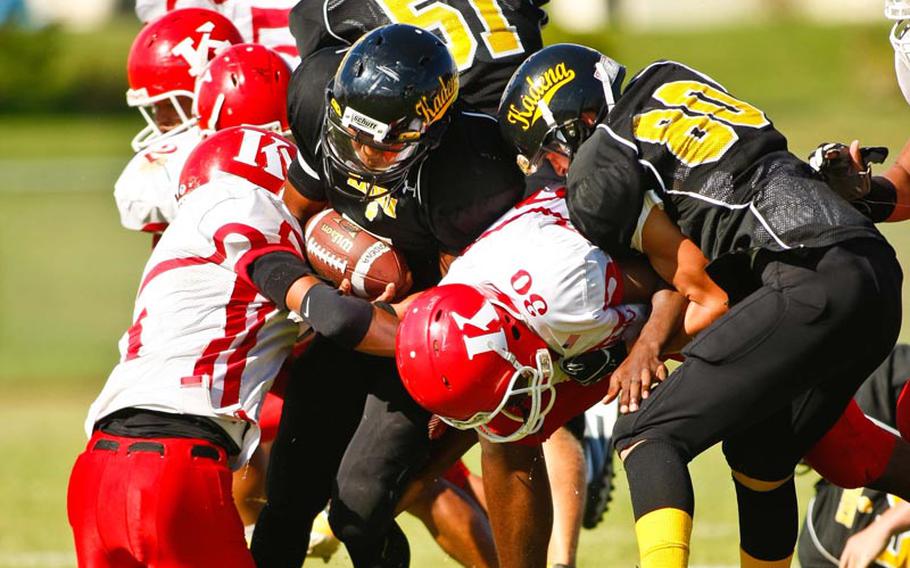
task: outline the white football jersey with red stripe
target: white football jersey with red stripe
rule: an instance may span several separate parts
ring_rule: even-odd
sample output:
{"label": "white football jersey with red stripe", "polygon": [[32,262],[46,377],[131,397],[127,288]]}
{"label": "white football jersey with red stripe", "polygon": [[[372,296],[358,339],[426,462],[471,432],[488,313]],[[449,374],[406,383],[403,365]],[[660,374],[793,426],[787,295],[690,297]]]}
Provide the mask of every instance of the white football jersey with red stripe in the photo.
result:
{"label": "white football jersey with red stripe", "polygon": [[219,421],[242,448],[238,463],[245,463],[258,441],[257,421],[264,397],[298,336],[298,326],[259,292],[246,273],[252,261],[269,252],[286,251],[302,257],[303,245],[300,226],[279,197],[236,176],[222,172],[210,183],[187,194],[180,202],[178,213],[156,246],[144,270],[133,313],[133,323],[119,343],[121,357],[96,401],[92,404],[85,425],[88,435],[99,419],[118,410],[130,407],[210,417]]}
{"label": "white football jersey with red stripe", "polygon": [[557,191],[541,190],[507,212],[486,231],[454,262],[440,284],[489,284],[503,295],[520,317],[557,353],[565,358],[599,347],[609,345],[638,331],[649,313],[645,305],[622,305],[622,278],[619,268],[609,255],[592,244],[573,227],[568,217],[563,189]]}
{"label": "white football jersey with red stripe", "polygon": [[291,10],[299,0],[136,0],[136,13],[140,20],[147,23],[174,9],[194,7],[214,10],[224,15],[237,27],[246,42],[261,44],[280,53],[294,69],[300,61],[294,38],[289,30],[288,17]]}
{"label": "white football jersey with red stripe", "polygon": [[115,183],[114,196],[123,226],[128,229],[156,233],[163,231],[176,214],[176,196],[179,183],[179,175],[190,153],[203,138],[201,130],[196,126],[139,152],[132,158]]}

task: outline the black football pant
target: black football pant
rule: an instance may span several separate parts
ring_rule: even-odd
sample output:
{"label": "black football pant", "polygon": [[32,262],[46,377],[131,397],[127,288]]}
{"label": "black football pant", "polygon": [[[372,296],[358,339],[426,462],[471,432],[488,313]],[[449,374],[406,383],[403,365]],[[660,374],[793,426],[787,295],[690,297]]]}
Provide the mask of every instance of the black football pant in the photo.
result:
{"label": "black football pant", "polygon": [[[642,403],[640,411],[620,417],[613,432],[618,451],[644,440],[659,441],[672,446],[685,463],[721,440],[728,463],[736,471],[758,480],[777,481],[788,477],[805,452],[834,424],[861,383],[871,374],[892,349],[900,329],[902,273],[891,247],[883,241],[865,239],[845,242],[828,248],[758,255],[754,269],[763,284],[702,333],[685,349],[686,361]],[[660,485],[660,480],[652,479],[648,483]],[[636,473],[626,468],[630,478]]]}
{"label": "black football pant", "polygon": [[299,567],[305,558],[312,521],[331,498],[330,521],[333,531],[344,542],[356,567],[407,566],[407,544],[394,521],[395,507],[408,482],[427,462],[430,447],[427,430],[429,415],[410,398],[398,377],[394,359],[368,356],[338,347],[318,335],[309,349],[295,365],[286,392],[283,412],[277,436],[272,448],[267,481],[268,502],[258,520],[252,543],[253,556],[260,568]]}

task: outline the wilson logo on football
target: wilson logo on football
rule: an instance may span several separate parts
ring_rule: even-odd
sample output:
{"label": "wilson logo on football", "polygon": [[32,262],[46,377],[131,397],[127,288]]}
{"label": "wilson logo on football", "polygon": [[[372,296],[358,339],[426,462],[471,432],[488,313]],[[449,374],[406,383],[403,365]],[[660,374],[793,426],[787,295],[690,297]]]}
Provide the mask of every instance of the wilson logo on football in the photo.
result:
{"label": "wilson logo on football", "polygon": [[559,89],[573,80],[576,76],[574,70],[567,68],[565,63],[559,63],[535,77],[525,77],[528,88],[527,93],[520,98],[520,108],[513,103],[508,108],[507,119],[510,123],[521,125],[522,130],[529,130],[543,114],[545,108]]}
{"label": "wilson logo on football", "polygon": [[427,126],[434,123],[442,117],[457,97],[458,91],[458,79],[457,75],[453,75],[447,82],[440,78],[439,79],[440,86],[430,100],[424,95],[415,106],[415,110],[425,121]]}

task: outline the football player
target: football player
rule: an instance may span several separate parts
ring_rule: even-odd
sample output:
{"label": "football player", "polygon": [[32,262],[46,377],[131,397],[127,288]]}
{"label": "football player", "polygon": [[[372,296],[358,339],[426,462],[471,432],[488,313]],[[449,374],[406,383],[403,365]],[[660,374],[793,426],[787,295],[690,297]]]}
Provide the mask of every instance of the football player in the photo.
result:
{"label": "football player", "polygon": [[68,490],[68,510],[80,566],[164,565],[169,566],[254,566],[232,498],[230,469],[240,467],[250,456],[260,436],[257,421],[264,396],[297,337],[297,325],[287,318],[289,308],[300,314],[305,325],[351,349],[385,356],[398,324],[395,315],[358,298],[343,296],[314,276],[303,256],[303,240],[293,207],[281,201],[286,171],[296,152],[291,142],[273,133],[251,127],[233,127],[210,136],[191,153],[181,174],[178,212],[153,251],[142,276],[131,325],[120,341],[121,356],[84,422],[90,441],[74,466]]}
{"label": "football player", "polygon": [[114,195],[123,226],[129,229],[159,234],[174,215],[176,205],[175,198],[179,173],[187,156],[203,137],[191,113],[196,79],[217,52],[241,41],[240,34],[230,22],[218,13],[201,9],[186,9],[172,12],[144,27],[133,42],[127,61],[127,71],[130,88],[127,92],[127,104],[139,110],[147,124],[133,139],[132,145],[137,154],[132,158],[115,184]]}
{"label": "football player", "polygon": [[[798,552],[800,565],[804,568],[823,568],[833,566],[849,568],[865,568],[871,565],[897,568],[910,564],[910,536],[906,531],[910,530],[910,503],[881,491],[866,488],[844,489],[822,479],[816,485],[816,495],[810,503],[799,539]],[[884,362],[860,388],[854,398],[863,412],[881,426],[897,433],[896,427],[903,403],[910,389],[910,346],[899,343]]]}
{"label": "football player", "polygon": [[[433,32],[445,42],[454,56],[460,72],[459,97],[467,106],[495,115],[503,88],[519,63],[542,47],[541,28],[547,23],[547,14],[542,8],[547,0],[440,0],[417,7],[398,0],[352,0],[329,2],[322,0],[301,0],[291,13],[290,26],[302,57],[326,47],[347,47],[368,31],[390,23],[408,23]],[[606,440],[603,436],[584,438],[584,416],[579,416],[546,442],[545,451],[551,456],[547,466],[550,473],[565,481],[554,494],[558,510],[553,534],[551,563],[574,564],[586,493],[584,452],[604,447]],[[529,194],[549,184],[555,186],[565,184],[549,167],[543,169],[527,180],[526,190]],[[592,473],[592,494],[597,496],[607,463],[601,459],[603,467]],[[594,499],[590,508],[595,519],[602,514],[606,502]]]}
{"label": "football player", "polygon": [[245,42],[260,44],[270,48],[279,53],[293,69],[299,63],[300,59],[288,26],[289,13],[298,0],[136,0],[135,12],[142,22],[148,23],[175,9],[188,8],[202,8],[219,12],[233,23],[238,28]]}
{"label": "football player", "polygon": [[[197,71],[198,81],[191,76],[192,90],[188,91],[191,121],[184,131],[149,145],[134,156],[116,181],[114,194],[123,226],[130,229],[160,234],[174,215],[178,176],[188,154],[206,135],[227,127],[241,125],[257,126],[285,134],[289,128],[286,116],[286,92],[290,71],[282,59],[274,52],[265,47],[249,44],[237,44],[226,48],[202,70]],[[180,34],[170,35],[171,26],[163,25],[153,41],[173,46]],[[171,18],[187,16],[182,10],[170,13],[161,20],[164,25]],[[221,17],[212,12],[193,10],[203,19]],[[150,67],[145,73],[161,76],[162,72]],[[134,52],[142,52],[140,38],[134,44]],[[170,85],[172,98],[176,89]]]}
{"label": "football player", "polygon": [[[619,418],[615,446],[622,451],[631,489],[643,567],[685,565],[694,499],[686,463],[701,451],[723,439],[740,506],[741,558],[744,565],[788,565],[796,535],[793,465],[839,419],[857,386],[890,351],[899,327],[901,273],[892,249],[868,220],[830,191],[805,164],[786,151],[786,141],[760,110],[730,94],[708,76],[675,62],[657,62],[636,75],[621,95],[616,80],[619,64],[595,51],[573,45],[551,46],[528,60],[507,87],[499,113],[505,136],[520,148],[520,161],[527,172],[547,158],[567,168],[569,216],[584,235],[617,256],[636,250],[645,253],[655,270],[691,301],[685,320],[685,332],[699,337],[683,353],[688,357],[666,385],[645,400],[640,411]],[[830,353],[848,353],[855,341],[853,329],[868,329],[861,354],[846,363]],[[884,477],[899,446],[879,449],[873,468]],[[624,411],[638,410],[638,392],[632,392]]]}
{"label": "football player", "polygon": [[[625,342],[641,332],[641,341],[654,341],[663,352],[669,351],[686,302],[680,294],[658,287],[659,281],[642,260],[628,262],[622,267],[578,233],[569,220],[563,190],[538,192],[502,216],[454,262],[438,287],[427,291],[409,304],[399,329],[395,356],[403,382],[416,401],[454,427],[476,429],[481,438],[484,481],[491,521],[499,542],[522,541],[516,557],[500,554],[503,565],[541,566],[546,559],[551,514],[547,477],[541,469],[541,443],[570,419],[620,389],[605,378],[625,356]],[[642,329],[648,311],[644,303],[654,302],[654,318]]]}
{"label": "football player", "polygon": [[[892,222],[910,219],[910,141],[906,144],[891,167],[881,176],[871,176],[871,163],[883,161],[887,154],[880,152],[885,148],[861,149],[858,141],[854,140],[849,146],[838,143],[823,143],[810,155],[810,164],[819,171],[833,189],[875,222]],[[885,16],[895,22],[891,30],[890,39],[895,55],[895,68],[897,80],[904,97],[910,102],[910,6],[905,0],[885,0]]]}
{"label": "football player", "polygon": [[[156,58],[156,54],[168,53],[184,41],[202,42],[200,29],[214,24],[227,28],[231,26],[220,14],[200,9],[189,9],[170,12],[144,30],[134,44],[128,63],[131,77],[138,84],[147,85],[146,77],[155,77],[162,92],[170,90],[169,100],[176,98],[175,92],[182,92],[181,97],[190,96],[192,124],[184,131],[161,142],[152,144],[135,155],[115,184],[115,198],[125,227],[160,235],[175,214],[179,172],[191,150],[206,136],[221,129],[242,124],[261,127],[280,133],[287,132],[286,93],[290,71],[284,61],[273,51],[261,45],[237,44],[219,49],[218,55],[206,63],[203,71],[192,71],[183,59]],[[234,491],[236,504],[249,534],[261,507],[268,445],[276,430],[280,409],[280,399],[270,393],[266,398],[262,442],[243,470],[235,475]],[[186,84],[195,85],[187,91]]]}
{"label": "football player", "polygon": [[[377,28],[347,50],[323,49],[304,59],[292,77],[289,98],[289,119],[301,153],[291,167],[286,194],[300,203],[299,208],[311,214],[329,205],[372,233],[389,240],[406,256],[416,292],[439,281],[440,267],[469,244],[481,231],[522,197],[524,180],[514,164],[514,154],[502,143],[494,117],[461,109],[458,99],[459,71],[446,46],[435,35],[415,27],[399,24]],[[426,431],[430,415],[410,399],[400,382],[393,361],[362,356],[336,347],[318,336],[297,367],[299,373],[333,380],[290,380],[269,471],[267,503],[257,525],[251,548],[260,566],[286,566],[301,562],[306,549],[302,535],[331,496],[330,523],[358,566],[407,563],[407,541],[392,518],[405,485],[429,459],[431,444]]]}

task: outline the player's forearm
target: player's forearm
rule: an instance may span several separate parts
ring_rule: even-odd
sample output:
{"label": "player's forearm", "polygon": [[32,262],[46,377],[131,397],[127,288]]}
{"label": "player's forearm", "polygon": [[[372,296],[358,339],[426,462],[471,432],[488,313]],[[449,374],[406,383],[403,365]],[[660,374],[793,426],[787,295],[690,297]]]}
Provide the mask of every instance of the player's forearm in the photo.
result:
{"label": "player's forearm", "polygon": [[898,501],[895,505],[877,518],[875,524],[881,523],[883,529],[886,529],[892,535],[910,530],[910,503],[903,501]]}
{"label": "player's forearm", "polygon": [[[900,159],[885,173],[883,177],[890,181],[893,186],[895,196],[895,200],[892,212],[886,219],[886,222],[895,222],[910,219],[910,155],[904,160]],[[904,158],[903,152],[901,158]]]}
{"label": "player's forearm", "polygon": [[642,229],[642,238],[643,250],[655,271],[663,280],[670,283],[690,302],[684,319],[684,329],[686,334],[693,336],[727,312],[728,300],[726,292],[716,284],[706,272],[708,260],[694,242],[684,236],[679,229],[661,209],[653,208]]}
{"label": "player's forearm", "polygon": [[394,357],[395,353],[395,338],[399,320],[396,314],[374,305],[372,309],[372,318],[365,337],[356,345],[356,350],[368,354],[381,356]]}
{"label": "player's forearm", "polygon": [[651,300],[651,315],[643,327],[635,343],[650,346],[655,352],[665,355],[678,351],[688,340],[683,340],[682,346],[678,344],[680,335],[687,339],[683,329],[683,322],[688,302],[684,296],[675,290],[663,289],[654,293]]}

